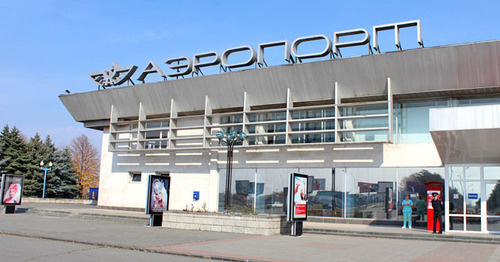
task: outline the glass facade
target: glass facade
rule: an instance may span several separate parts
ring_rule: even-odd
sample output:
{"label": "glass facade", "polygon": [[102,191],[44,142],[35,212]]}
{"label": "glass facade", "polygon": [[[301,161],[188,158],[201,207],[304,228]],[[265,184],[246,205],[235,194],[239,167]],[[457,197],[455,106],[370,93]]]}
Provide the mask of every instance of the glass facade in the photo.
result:
{"label": "glass facade", "polygon": [[[312,190],[309,194],[308,205],[308,211],[310,216],[325,216],[332,217],[402,220],[401,202],[405,194],[409,194],[415,204],[419,197],[423,197],[426,202],[426,187],[424,183],[430,181],[444,182],[444,168],[310,168],[292,168],[288,169],[268,168],[256,169],[234,169],[232,176],[232,197],[231,208],[234,212],[268,214],[284,214],[285,189],[288,183],[289,173],[299,173],[313,176],[312,184]],[[219,211],[224,211],[226,169],[221,169],[220,191]]]}
{"label": "glass facade", "polygon": [[394,128],[396,136],[396,142],[401,143],[412,143],[433,142],[429,131],[429,109],[432,108],[447,107],[448,103],[446,100],[436,100],[438,101],[412,102],[395,103],[394,110]]}
{"label": "glass facade", "polygon": [[448,188],[449,214],[450,230],[463,231],[500,232],[500,166],[465,165],[460,166],[447,166],[448,178],[447,184]]}
{"label": "glass facade", "polygon": [[467,98],[469,99],[447,97],[449,98],[437,99],[427,99],[424,101],[394,101],[393,115],[395,142],[400,143],[421,143],[432,142],[432,138],[429,132],[429,109],[433,108],[456,107],[500,104],[500,97],[476,98]]}

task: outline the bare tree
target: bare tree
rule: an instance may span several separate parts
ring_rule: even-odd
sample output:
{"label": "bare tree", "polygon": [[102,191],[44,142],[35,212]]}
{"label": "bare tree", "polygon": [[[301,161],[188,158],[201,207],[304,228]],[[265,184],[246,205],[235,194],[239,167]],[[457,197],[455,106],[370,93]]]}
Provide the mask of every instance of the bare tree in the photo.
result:
{"label": "bare tree", "polygon": [[88,197],[89,188],[98,186],[99,178],[99,164],[98,151],[96,147],[90,143],[89,139],[86,135],[82,134],[82,135],[72,140],[70,147],[70,151],[73,164],[74,169],[75,168],[78,179],[78,183],[80,190],[82,198],[87,199]]}

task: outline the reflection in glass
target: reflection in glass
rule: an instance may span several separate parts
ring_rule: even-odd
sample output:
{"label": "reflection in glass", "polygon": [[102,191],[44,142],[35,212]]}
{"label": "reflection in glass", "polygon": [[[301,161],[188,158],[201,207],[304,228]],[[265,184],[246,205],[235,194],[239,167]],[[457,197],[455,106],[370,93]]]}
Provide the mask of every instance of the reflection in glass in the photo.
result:
{"label": "reflection in glass", "polygon": [[387,135],[387,131],[359,131],[357,132],[341,132],[341,136],[340,138],[342,142],[357,142],[376,141],[387,141],[388,136]]}
{"label": "reflection in glass", "polygon": [[487,210],[487,215],[493,215],[500,216],[500,180],[496,183],[486,183],[485,187],[486,191],[485,193],[487,200],[486,198]]}
{"label": "reflection in glass", "polygon": [[449,206],[450,214],[463,214],[464,210],[463,206],[464,200],[464,193],[463,182],[461,181],[450,181],[449,184]]}
{"label": "reflection in glass", "polygon": [[397,130],[399,143],[406,143],[429,142],[433,141],[429,131],[429,109],[432,108],[447,107],[447,100],[435,100],[437,101],[413,102],[409,102],[398,104],[394,103],[395,108],[394,113],[395,120],[398,124],[398,128]]}
{"label": "reflection in glass", "polygon": [[450,180],[462,180],[464,178],[463,173],[463,167],[459,166],[461,167],[450,167]]}
{"label": "reflection in glass", "polygon": [[500,166],[495,166],[493,167],[484,167],[484,179],[493,179],[495,180],[500,179]]}
{"label": "reflection in glass", "polygon": [[[334,171],[329,168],[308,168],[310,169],[301,168],[299,172],[314,177],[312,187],[312,192],[309,193],[308,206],[308,215],[313,216],[341,217],[343,213],[343,194],[342,190],[343,184],[343,180],[336,178],[344,175],[337,175],[338,171]],[[336,190],[332,190],[332,188],[336,188]]]}
{"label": "reflection in glass", "polygon": [[481,211],[480,184],[480,182],[468,182],[467,180],[466,185],[466,210],[467,214],[474,214],[479,215]]}
{"label": "reflection in glass", "polygon": [[150,121],[146,123],[146,128],[157,128],[161,127],[161,121]]}
{"label": "reflection in glass", "polygon": [[[444,168],[399,168],[399,184],[398,188],[399,192],[399,197],[398,216],[402,216],[402,210],[399,206],[404,198],[404,195],[408,194],[415,206],[420,198],[427,204],[427,186],[424,184],[427,182],[440,182],[444,184],[444,175],[445,171]],[[414,214],[416,214],[416,208],[414,208]],[[427,210],[425,207],[425,213]]]}
{"label": "reflection in glass", "polygon": [[224,204],[226,193],[225,195],[226,177],[226,169],[220,169],[219,174],[219,197],[218,210],[219,212],[223,212],[225,207],[225,202]]}
{"label": "reflection in glass", "polygon": [[256,194],[253,194],[256,199],[256,212],[262,214],[282,214],[286,211],[283,210],[285,201],[284,187],[287,187],[290,173],[296,173],[298,169],[288,169],[282,168],[280,169],[257,169],[257,184],[253,187],[257,186],[251,191],[255,192],[256,189]]}
{"label": "reflection in glass", "polygon": [[481,218],[479,217],[467,217],[467,231],[481,231]]}
{"label": "reflection in glass", "polygon": [[475,179],[479,180],[480,178],[480,167],[465,167],[465,171],[466,177],[467,180],[471,179]]}
{"label": "reflection in glass", "polygon": [[450,230],[464,231],[464,221],[463,217],[456,217],[450,216]]}
{"label": "reflection in glass", "polygon": [[358,218],[385,219],[397,219],[396,208],[396,195],[394,189],[396,185],[395,181],[396,173],[394,168],[349,168],[347,171],[346,182],[347,188],[346,211],[347,217]]}
{"label": "reflection in glass", "polygon": [[251,191],[249,187],[251,183],[255,184],[255,169],[233,169],[232,173],[231,190],[231,211],[234,212],[246,214],[252,214],[254,210],[255,192]]}
{"label": "reflection in glass", "polygon": [[487,221],[487,230],[489,231],[500,232],[500,217],[496,217],[498,218],[488,218]]}

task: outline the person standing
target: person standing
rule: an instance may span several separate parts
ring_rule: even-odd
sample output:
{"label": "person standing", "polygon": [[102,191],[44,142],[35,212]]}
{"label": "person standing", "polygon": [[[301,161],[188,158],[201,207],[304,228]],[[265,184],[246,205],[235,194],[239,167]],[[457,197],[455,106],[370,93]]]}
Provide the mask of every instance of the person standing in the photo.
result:
{"label": "person standing", "polygon": [[443,225],[442,220],[442,213],[444,210],[443,204],[441,200],[439,198],[439,194],[435,192],[431,194],[434,198],[431,203],[434,210],[433,221],[433,234],[437,233],[436,232],[436,223],[439,218],[439,226],[440,226],[439,230],[439,234],[442,234]]}
{"label": "person standing", "polygon": [[424,218],[427,207],[427,203],[423,200],[423,196],[420,196],[419,199],[416,204],[417,208],[417,215],[419,219],[419,220],[424,221]]}
{"label": "person standing", "polygon": [[406,193],[405,198],[402,202],[403,211],[404,221],[402,228],[405,228],[408,220],[408,228],[411,229],[412,227],[412,209],[413,203],[408,194],[407,195]]}

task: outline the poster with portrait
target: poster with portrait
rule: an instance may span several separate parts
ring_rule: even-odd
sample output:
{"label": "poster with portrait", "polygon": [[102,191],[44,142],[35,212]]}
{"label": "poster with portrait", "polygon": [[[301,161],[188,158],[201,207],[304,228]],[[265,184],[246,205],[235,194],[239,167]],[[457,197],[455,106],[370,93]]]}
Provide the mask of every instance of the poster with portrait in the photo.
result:
{"label": "poster with portrait", "polygon": [[307,220],[307,214],[308,184],[308,176],[306,175],[294,173],[290,175],[290,181],[289,200],[290,206],[289,204],[290,221],[302,221]]}
{"label": "poster with portrait", "polygon": [[22,200],[23,180],[23,175],[15,175],[3,174],[2,177],[1,193],[2,205],[20,205]]}
{"label": "poster with portrait", "polygon": [[155,214],[162,214],[163,212],[168,210],[169,193],[170,181],[170,177],[163,175],[150,175],[149,177],[147,195],[146,214],[154,215]]}

